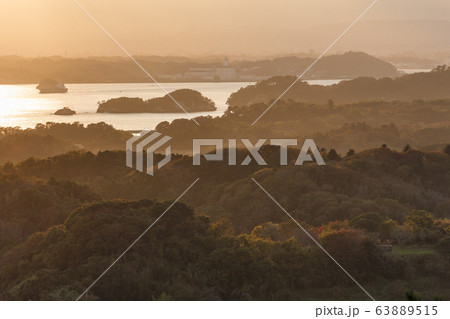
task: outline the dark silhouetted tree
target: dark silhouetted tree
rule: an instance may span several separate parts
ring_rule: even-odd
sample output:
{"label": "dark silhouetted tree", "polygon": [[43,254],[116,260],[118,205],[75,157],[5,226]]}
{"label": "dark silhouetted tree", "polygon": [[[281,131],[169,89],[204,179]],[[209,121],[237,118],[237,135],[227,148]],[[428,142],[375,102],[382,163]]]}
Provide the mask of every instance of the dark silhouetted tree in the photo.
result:
{"label": "dark silhouetted tree", "polygon": [[448,234],[447,236],[442,238],[437,242],[436,247],[437,251],[441,253],[444,256],[449,256],[450,254],[450,237]]}
{"label": "dark silhouetted tree", "polygon": [[9,161],[5,163],[3,167],[3,172],[6,174],[15,174],[15,172],[16,172],[13,164]]}
{"label": "dark silhouetted tree", "polygon": [[445,153],[450,156],[450,144],[448,144],[444,150],[444,154]]}
{"label": "dark silhouetted tree", "polygon": [[337,161],[341,159],[341,158],[337,153],[335,149],[330,149],[330,150],[327,155],[328,160],[335,161]]}
{"label": "dark silhouetted tree", "polygon": [[422,297],[414,292],[413,290],[409,290],[405,292],[405,296],[408,301],[421,301],[422,299]]}
{"label": "dark silhouetted tree", "polygon": [[160,122],[156,127],[155,130],[159,132],[160,132],[169,127],[170,125],[171,124],[167,121],[162,121],[164,122]]}

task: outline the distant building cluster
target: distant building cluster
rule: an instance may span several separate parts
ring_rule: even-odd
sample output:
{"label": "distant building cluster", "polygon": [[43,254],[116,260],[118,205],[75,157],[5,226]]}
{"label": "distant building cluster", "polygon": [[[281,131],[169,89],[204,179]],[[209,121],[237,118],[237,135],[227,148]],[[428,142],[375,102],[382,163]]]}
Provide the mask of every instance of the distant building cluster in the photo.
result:
{"label": "distant building cluster", "polygon": [[174,80],[197,81],[233,81],[238,79],[237,73],[235,68],[230,65],[228,58],[225,58],[221,65],[210,67],[195,68],[191,68],[184,74],[179,74],[172,76],[166,76],[163,78]]}
{"label": "distant building cluster", "polygon": [[189,80],[194,80],[215,81],[231,81],[236,80],[237,76],[236,75],[236,71],[234,67],[230,66],[229,60],[226,57],[222,63],[223,64],[215,67],[203,68],[190,68],[189,71],[184,74],[184,79]]}

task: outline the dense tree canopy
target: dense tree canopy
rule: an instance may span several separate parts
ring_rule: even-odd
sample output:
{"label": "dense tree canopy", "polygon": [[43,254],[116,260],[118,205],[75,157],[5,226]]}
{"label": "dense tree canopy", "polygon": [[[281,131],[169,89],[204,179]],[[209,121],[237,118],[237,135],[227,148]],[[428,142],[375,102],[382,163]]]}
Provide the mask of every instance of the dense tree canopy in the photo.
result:
{"label": "dense tree canopy", "polygon": [[214,102],[197,91],[189,89],[178,89],[163,97],[153,98],[145,101],[140,98],[134,98],[122,97],[98,102],[97,113],[184,113],[185,111],[190,112],[202,112],[215,111],[216,109]]}
{"label": "dense tree canopy", "polygon": [[[199,127],[192,120],[182,119],[160,123],[156,129],[161,133],[172,137],[172,150],[183,154],[172,154],[172,160],[153,176],[128,168],[125,164],[125,141],[133,135],[102,123],[89,125],[48,123],[32,129],[0,128],[0,300],[75,300],[197,177],[200,181],[172,207],[83,298],[90,300],[359,300],[367,297],[302,230],[300,225],[379,300],[422,299],[449,299],[450,260],[448,255],[450,226],[450,159],[448,148],[450,137],[450,100],[380,101],[414,91],[409,100],[418,96],[442,97],[444,85],[448,94],[448,70],[443,67],[433,72],[395,79],[360,79],[324,89],[300,83],[290,100],[282,100],[254,126],[249,125],[269,106],[271,96],[289,79],[277,78],[240,91],[229,100],[239,98],[252,102],[251,94],[264,102],[230,107],[222,117],[198,117]],[[327,165],[321,166],[311,163],[294,165],[300,149],[288,148],[287,165],[280,165],[280,147],[263,145],[259,151],[268,165],[239,165],[249,153],[244,147],[236,150],[237,165],[201,159],[200,166],[192,166],[192,138],[215,138],[248,138],[253,142],[262,138],[314,138]],[[365,100],[375,94],[378,101],[342,104],[339,99],[355,93],[357,99]],[[299,224],[293,222],[254,182],[252,178],[265,188]],[[299,102],[302,93],[326,99],[320,104]],[[225,144],[224,158],[230,153]],[[156,162],[164,157],[156,153]]]}
{"label": "dense tree canopy", "polygon": [[[387,100],[392,100],[411,101],[417,99],[441,99],[450,98],[448,87],[450,83],[450,68],[442,66],[429,73],[419,73],[393,78],[386,78],[376,79],[372,77],[362,77],[330,86],[310,85],[303,81],[298,81],[283,97],[284,100],[290,100],[325,103],[330,99],[339,104],[344,103],[364,101],[380,99]],[[286,77],[277,76],[266,80],[261,81],[254,85],[248,86],[232,94],[228,100],[228,106],[248,106],[258,103],[268,103],[279,97],[294,81],[295,77],[284,76]]]}

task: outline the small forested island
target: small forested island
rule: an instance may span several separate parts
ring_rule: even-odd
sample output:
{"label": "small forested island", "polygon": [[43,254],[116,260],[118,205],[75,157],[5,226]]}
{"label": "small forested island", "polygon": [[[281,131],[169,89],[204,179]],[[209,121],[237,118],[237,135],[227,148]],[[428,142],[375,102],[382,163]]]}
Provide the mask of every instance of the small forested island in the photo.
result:
{"label": "small forested island", "polygon": [[56,115],[62,115],[66,116],[71,115],[75,115],[76,113],[77,112],[73,110],[68,107],[64,107],[64,108],[58,110],[53,114]]}
{"label": "small forested island", "polygon": [[64,93],[68,92],[68,90],[63,83],[59,83],[55,80],[51,79],[48,79],[41,81],[37,87],[35,88],[39,90],[41,94],[56,93]]}
{"label": "small forested island", "polygon": [[217,109],[214,102],[197,91],[189,89],[180,89],[167,94],[163,97],[153,98],[148,100],[144,100],[141,98],[133,98],[123,97],[112,99],[105,101],[98,102],[98,106],[97,113],[184,113],[183,109],[172,99],[174,99],[188,112],[205,112],[214,111]]}

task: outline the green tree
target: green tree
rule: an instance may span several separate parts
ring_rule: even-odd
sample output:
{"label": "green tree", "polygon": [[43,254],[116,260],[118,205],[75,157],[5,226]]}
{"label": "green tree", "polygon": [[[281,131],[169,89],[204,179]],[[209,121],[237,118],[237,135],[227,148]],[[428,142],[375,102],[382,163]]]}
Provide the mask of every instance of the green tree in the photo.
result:
{"label": "green tree", "polygon": [[434,220],[431,214],[424,210],[414,210],[407,214],[407,222],[411,228],[413,232],[417,237],[421,244],[425,244],[428,233],[429,235],[434,225]]}
{"label": "green tree", "polygon": [[434,220],[432,215],[428,212],[424,210],[414,210],[407,214],[407,220],[408,224],[412,227],[413,231],[418,231],[422,229],[428,229],[432,228],[434,224]]}
{"label": "green tree", "polygon": [[412,290],[408,290],[406,291],[405,292],[405,296],[407,301],[421,301],[422,299],[423,298]]}
{"label": "green tree", "polygon": [[375,213],[364,213],[352,219],[349,223],[351,227],[359,229],[363,229],[370,232],[375,232],[380,230],[382,226],[383,222],[383,220],[380,215],[379,215]]}

